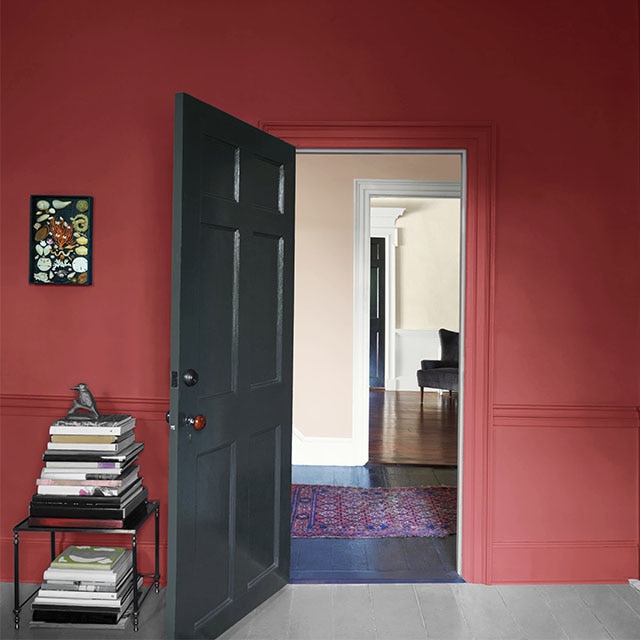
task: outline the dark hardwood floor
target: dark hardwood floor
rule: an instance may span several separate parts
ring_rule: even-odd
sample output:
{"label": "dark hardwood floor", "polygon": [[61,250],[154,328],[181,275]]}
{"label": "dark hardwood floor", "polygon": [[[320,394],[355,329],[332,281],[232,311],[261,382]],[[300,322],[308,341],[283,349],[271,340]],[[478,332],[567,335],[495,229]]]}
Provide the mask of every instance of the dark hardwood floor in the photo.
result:
{"label": "dark hardwood floor", "polygon": [[[370,462],[364,467],[309,466],[293,466],[293,483],[372,487],[457,485],[457,395],[453,396],[425,393],[424,406],[420,406],[420,392],[387,392],[373,389],[370,393]],[[456,572],[456,535],[445,538],[329,539],[291,539],[291,582],[298,583],[465,582]]]}
{"label": "dark hardwood floor", "polygon": [[420,404],[420,391],[385,391],[381,389],[370,390],[370,431],[369,460],[370,464],[404,464],[438,466],[456,466],[458,451],[458,397],[456,392],[449,397],[448,393],[424,392],[424,404]]}
{"label": "dark hardwood floor", "polygon": [[[292,583],[329,584],[353,583],[452,582],[465,582],[456,571],[456,535],[443,538],[403,538],[333,539],[329,538],[307,539],[291,539],[291,558],[290,579]],[[382,487],[456,485],[456,470],[451,468],[410,465],[368,465],[361,467],[313,466],[293,466],[292,481],[297,484],[324,484],[334,486]]]}

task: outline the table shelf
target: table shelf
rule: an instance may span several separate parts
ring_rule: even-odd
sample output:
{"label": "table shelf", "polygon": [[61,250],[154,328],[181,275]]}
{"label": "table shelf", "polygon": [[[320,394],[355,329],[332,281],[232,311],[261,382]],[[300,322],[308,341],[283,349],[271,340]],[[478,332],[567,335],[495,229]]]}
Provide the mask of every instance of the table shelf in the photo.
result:
{"label": "table shelf", "polygon": [[[20,533],[50,533],[50,548],[52,562],[56,556],[56,533],[109,534],[121,534],[131,536],[133,573],[132,572],[133,594],[132,610],[134,631],[138,631],[139,609],[152,587],[158,592],[160,576],[159,567],[159,510],[160,504],[157,500],[145,503],[146,509],[123,528],[92,528],[53,526],[33,526],[29,524],[29,517],[25,518],[13,527],[14,545],[14,616],[15,628],[19,630],[21,609],[35,596],[39,589],[37,589],[21,602],[19,589],[20,585],[19,546]],[[137,540],[138,532],[154,514],[154,525],[155,541],[154,545],[155,565],[153,574],[138,573],[137,556]],[[140,577],[146,578],[153,577],[153,582],[145,588],[139,591],[137,584]]]}

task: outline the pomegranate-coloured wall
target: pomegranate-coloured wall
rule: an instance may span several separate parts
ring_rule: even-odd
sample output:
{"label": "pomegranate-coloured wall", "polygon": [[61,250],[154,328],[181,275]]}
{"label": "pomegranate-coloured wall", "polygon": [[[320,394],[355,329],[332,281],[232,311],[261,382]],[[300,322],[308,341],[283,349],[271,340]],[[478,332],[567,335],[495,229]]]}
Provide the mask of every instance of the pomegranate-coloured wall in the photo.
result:
{"label": "pomegranate-coloured wall", "polygon": [[[434,1],[300,3],[292,0],[221,2],[153,0],[88,3],[81,0],[2,1],[1,274],[1,396],[0,580],[10,580],[11,525],[25,515],[49,421],[61,410],[70,385],[85,377],[99,399],[119,410],[142,411],[141,433],[157,450],[141,463],[156,496],[166,501],[166,431],[161,417],[168,397],[173,95],[183,90],[250,122],[343,121],[490,123],[495,127],[492,245],[486,248],[494,267],[485,323],[490,328],[489,393],[482,444],[486,470],[466,478],[482,498],[487,537],[471,550],[474,580],[501,582],[624,580],[638,575],[638,480],[639,330],[638,7],[636,0],[614,2],[557,0],[551,13],[544,4],[488,0],[448,3]],[[28,285],[28,201],[31,193],[89,194],[95,197],[94,283],[90,288]]]}

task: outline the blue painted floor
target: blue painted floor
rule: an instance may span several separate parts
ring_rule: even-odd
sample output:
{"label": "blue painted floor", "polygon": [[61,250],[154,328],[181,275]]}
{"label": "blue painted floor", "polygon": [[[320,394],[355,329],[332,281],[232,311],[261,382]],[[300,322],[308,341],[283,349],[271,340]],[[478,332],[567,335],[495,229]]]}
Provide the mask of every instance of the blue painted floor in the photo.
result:
{"label": "blue painted floor", "polygon": [[[465,582],[456,571],[456,535],[442,538],[325,539],[291,539],[291,582],[299,584],[419,583],[442,583]],[[322,484],[339,486],[380,487],[457,485],[457,470],[452,468],[424,467],[408,465],[370,465],[359,467],[294,466],[292,476],[293,484]]]}

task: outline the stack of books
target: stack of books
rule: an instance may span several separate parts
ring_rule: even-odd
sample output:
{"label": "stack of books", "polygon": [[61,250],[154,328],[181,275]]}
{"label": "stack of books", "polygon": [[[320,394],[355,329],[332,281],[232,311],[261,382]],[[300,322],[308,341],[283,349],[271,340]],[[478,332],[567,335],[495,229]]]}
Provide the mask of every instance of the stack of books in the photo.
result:
{"label": "stack of books", "polygon": [[37,482],[37,491],[32,497],[29,510],[29,525],[34,526],[89,528],[122,528],[145,509],[148,490],[143,486],[136,461],[145,444],[135,441],[135,419],[130,414],[102,415],[96,419],[77,419],[63,418],[55,421],[49,428],[50,438],[43,456],[44,466]]}
{"label": "stack of books", "polygon": [[133,601],[133,584],[132,551],[121,547],[87,546],[72,545],[68,547],[55,559],[44,573],[43,582],[32,604],[32,618],[35,623],[118,624]]}

